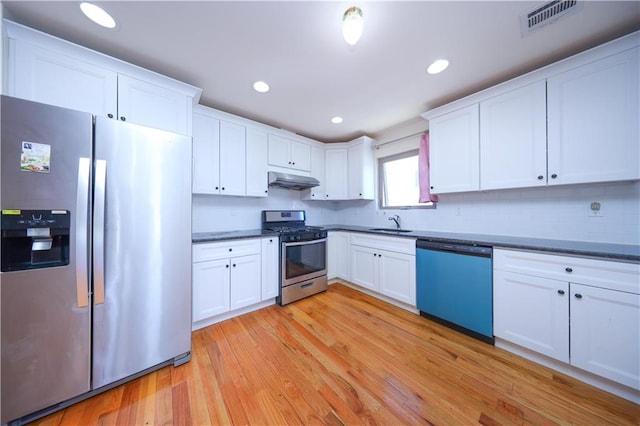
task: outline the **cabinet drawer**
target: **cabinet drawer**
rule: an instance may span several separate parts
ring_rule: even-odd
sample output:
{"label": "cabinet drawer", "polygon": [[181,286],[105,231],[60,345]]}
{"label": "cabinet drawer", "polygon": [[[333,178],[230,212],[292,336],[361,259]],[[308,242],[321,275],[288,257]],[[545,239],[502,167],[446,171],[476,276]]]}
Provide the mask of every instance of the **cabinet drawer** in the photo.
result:
{"label": "cabinet drawer", "polygon": [[216,259],[257,254],[261,253],[261,239],[247,239],[245,240],[234,240],[221,242],[194,244],[192,247],[192,262],[199,262]]}
{"label": "cabinet drawer", "polygon": [[573,283],[577,283],[631,293],[640,294],[640,264],[577,257],[524,251],[498,249],[494,249],[493,256],[494,269],[559,280]]}
{"label": "cabinet drawer", "polygon": [[392,237],[382,236],[360,233],[351,233],[351,245],[355,245],[385,250],[413,255],[415,255],[415,239],[411,238]]}

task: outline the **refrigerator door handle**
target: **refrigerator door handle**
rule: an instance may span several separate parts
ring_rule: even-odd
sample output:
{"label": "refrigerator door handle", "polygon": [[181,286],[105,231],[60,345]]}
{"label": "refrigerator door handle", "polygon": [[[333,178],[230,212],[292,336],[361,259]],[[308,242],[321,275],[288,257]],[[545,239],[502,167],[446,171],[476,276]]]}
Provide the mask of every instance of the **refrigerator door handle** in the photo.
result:
{"label": "refrigerator door handle", "polygon": [[90,158],[80,157],[78,165],[77,196],[76,201],[76,222],[75,224],[77,237],[76,240],[76,253],[75,257],[76,267],[76,282],[77,304],[79,308],[87,307],[89,298],[88,271],[88,233],[89,199]]}
{"label": "refrigerator door handle", "polygon": [[106,160],[97,160],[95,170],[94,207],[93,236],[94,246],[93,266],[94,278],[94,305],[105,303],[105,280],[104,267],[105,223],[106,195]]}

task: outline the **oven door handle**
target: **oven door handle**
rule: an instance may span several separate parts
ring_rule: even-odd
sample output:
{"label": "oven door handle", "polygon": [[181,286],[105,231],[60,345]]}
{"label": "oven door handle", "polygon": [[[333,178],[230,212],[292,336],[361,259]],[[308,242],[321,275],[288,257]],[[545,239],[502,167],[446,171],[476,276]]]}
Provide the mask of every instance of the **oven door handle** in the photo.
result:
{"label": "oven door handle", "polygon": [[328,240],[325,238],[321,239],[317,239],[304,241],[290,242],[283,242],[284,247],[290,247],[304,245],[327,242],[326,241]]}

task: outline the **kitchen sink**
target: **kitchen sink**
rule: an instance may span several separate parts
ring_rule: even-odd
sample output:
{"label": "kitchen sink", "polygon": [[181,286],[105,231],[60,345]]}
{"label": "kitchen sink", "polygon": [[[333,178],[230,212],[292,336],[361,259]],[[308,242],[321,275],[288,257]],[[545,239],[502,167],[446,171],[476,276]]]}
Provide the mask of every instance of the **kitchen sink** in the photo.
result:
{"label": "kitchen sink", "polygon": [[372,228],[371,231],[380,231],[387,232],[402,233],[413,232],[410,230],[400,229],[392,228]]}

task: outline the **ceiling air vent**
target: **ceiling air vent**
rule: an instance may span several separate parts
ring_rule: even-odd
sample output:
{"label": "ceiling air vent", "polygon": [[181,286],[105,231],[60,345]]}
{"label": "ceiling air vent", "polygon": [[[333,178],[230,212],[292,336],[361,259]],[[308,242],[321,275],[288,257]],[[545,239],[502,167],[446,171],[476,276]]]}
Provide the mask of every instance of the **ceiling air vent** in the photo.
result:
{"label": "ceiling air vent", "polygon": [[562,18],[577,12],[583,8],[583,1],[569,0],[556,0],[547,2],[538,6],[531,10],[520,15],[521,29],[522,37],[525,37],[539,29],[545,26],[553,23]]}

